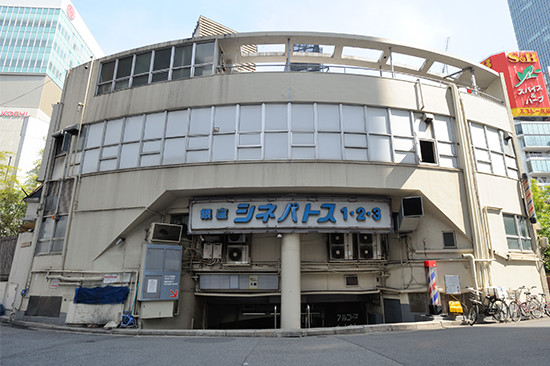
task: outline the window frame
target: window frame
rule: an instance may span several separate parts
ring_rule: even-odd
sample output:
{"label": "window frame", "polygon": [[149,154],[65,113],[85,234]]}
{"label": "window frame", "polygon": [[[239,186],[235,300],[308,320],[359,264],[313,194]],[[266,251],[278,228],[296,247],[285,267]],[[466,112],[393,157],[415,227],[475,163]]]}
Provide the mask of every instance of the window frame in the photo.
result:
{"label": "window frame", "polygon": [[[507,214],[503,213],[503,221],[504,227],[507,243],[507,247],[509,251],[533,252],[533,246],[532,239],[530,235],[529,228],[527,225],[528,221],[527,217],[518,215],[511,214]],[[507,227],[505,219],[513,219],[515,233],[510,233],[507,231]],[[517,248],[511,248],[509,243],[512,240],[516,241],[517,244]],[[529,243],[530,248],[524,248],[525,241]],[[523,234],[529,235],[525,237]]]}

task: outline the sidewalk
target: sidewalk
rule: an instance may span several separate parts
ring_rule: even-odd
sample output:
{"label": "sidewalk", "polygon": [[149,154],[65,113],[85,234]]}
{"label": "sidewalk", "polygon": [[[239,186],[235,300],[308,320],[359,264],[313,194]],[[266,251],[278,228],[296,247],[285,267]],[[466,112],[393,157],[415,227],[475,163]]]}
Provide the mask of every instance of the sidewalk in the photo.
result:
{"label": "sidewalk", "polygon": [[44,322],[24,320],[18,320],[10,321],[9,316],[5,315],[0,317],[0,323],[20,327],[34,329],[44,329],[73,332],[118,335],[149,336],[184,336],[221,337],[302,337],[328,335],[363,334],[398,331],[404,331],[438,329],[443,329],[464,324],[459,316],[456,320],[444,320],[439,317],[430,321],[403,323],[387,324],[362,325],[342,327],[295,329],[291,330],[273,329],[266,329],[206,330],[196,329],[192,330],[184,329],[155,329],[121,328],[110,329],[98,328],[91,328],[80,326],[57,325]]}

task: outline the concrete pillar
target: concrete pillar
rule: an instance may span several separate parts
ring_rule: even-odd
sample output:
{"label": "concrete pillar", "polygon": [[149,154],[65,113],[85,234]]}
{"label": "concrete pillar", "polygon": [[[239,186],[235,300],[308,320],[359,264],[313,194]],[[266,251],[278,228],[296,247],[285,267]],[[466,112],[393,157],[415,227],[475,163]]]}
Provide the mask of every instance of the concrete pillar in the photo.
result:
{"label": "concrete pillar", "polygon": [[300,238],[299,234],[285,234],[282,239],[281,252],[281,329],[299,329],[301,324],[301,292],[300,251]]}

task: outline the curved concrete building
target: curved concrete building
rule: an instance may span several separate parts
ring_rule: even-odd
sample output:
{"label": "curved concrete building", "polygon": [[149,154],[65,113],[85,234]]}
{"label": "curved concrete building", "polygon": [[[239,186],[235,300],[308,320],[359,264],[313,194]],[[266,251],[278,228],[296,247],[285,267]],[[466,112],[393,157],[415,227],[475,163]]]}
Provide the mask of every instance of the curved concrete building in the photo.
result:
{"label": "curved concrete building", "polygon": [[[496,287],[543,286],[539,250],[524,204],[517,142],[501,76],[486,67],[445,54],[371,37],[323,33],[262,32],[200,37],[147,46],[95,60],[70,71],[52,130],[44,176],[44,193],[34,243],[36,250],[20,307],[27,315],[66,314],[66,323],[103,323],[129,310],[143,327],[196,329],[320,327],[422,320],[426,313],[448,312],[447,300],[465,300],[466,285],[486,290]],[[129,289],[129,295],[118,304],[99,305],[76,301],[75,289],[110,285]]]}

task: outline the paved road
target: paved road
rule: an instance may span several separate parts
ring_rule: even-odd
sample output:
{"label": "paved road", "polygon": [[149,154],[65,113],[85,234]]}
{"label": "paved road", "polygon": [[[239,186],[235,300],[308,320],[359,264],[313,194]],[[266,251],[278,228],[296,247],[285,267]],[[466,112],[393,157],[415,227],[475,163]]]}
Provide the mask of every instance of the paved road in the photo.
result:
{"label": "paved road", "polygon": [[488,324],[454,327],[446,329],[405,331],[355,335],[338,335],[298,338],[223,337],[218,338],[200,337],[159,337],[71,333],[47,330],[35,330],[5,325],[0,325],[0,364],[4,366],[17,365],[190,365],[234,365],[239,366],[274,365],[410,365],[508,365],[512,364],[541,365],[548,364],[550,357],[550,318],[508,324]]}

